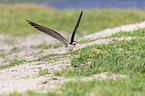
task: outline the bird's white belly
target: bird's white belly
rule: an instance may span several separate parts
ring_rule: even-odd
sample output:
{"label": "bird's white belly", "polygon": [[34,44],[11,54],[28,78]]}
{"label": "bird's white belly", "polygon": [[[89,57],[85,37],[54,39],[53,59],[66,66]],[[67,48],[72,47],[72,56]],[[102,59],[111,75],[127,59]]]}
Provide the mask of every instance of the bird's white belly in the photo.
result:
{"label": "bird's white belly", "polygon": [[65,49],[68,51],[72,51],[74,47],[74,45],[70,45]]}

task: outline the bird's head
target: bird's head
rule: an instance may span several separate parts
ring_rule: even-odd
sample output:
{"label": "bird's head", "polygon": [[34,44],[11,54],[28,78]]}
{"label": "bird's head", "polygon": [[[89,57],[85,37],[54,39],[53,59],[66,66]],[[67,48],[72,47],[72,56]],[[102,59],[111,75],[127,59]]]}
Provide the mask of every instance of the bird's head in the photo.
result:
{"label": "bird's head", "polygon": [[71,44],[75,46],[76,46],[76,42],[75,41]]}

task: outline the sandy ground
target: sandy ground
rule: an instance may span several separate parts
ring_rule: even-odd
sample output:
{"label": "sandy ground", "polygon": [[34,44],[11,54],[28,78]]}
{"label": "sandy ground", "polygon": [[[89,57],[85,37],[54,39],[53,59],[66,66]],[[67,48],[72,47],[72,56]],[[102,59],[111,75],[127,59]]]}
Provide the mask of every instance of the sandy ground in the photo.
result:
{"label": "sandy ground", "polygon": [[[54,91],[52,90],[58,88],[65,82],[67,82],[71,80],[90,80],[94,79],[98,80],[105,79],[114,79],[114,80],[118,77],[125,78],[129,76],[117,74],[106,75],[107,73],[96,74],[89,77],[76,78],[72,79],[68,79],[61,77],[55,77],[53,74],[54,72],[59,71],[63,68],[71,67],[70,64],[70,60],[67,58],[62,58],[62,59],[56,62],[49,62],[35,61],[31,63],[25,63],[18,65],[16,63],[16,66],[0,70],[0,94],[7,94],[15,92],[24,92],[28,90],[31,90],[39,92]],[[44,34],[39,34],[35,35],[31,35],[26,37],[14,37],[6,35],[0,35],[0,62],[0,66],[9,64],[15,60],[25,60],[29,61],[36,60],[41,57],[46,56],[49,54],[62,54],[67,52],[64,49],[60,48],[54,49],[50,48],[49,50],[47,49],[35,49],[31,46],[35,46],[43,44],[53,44],[59,42],[52,38],[48,38],[48,36]],[[131,31],[136,30],[139,28],[144,28],[145,26],[145,22],[135,24],[127,25],[121,27],[117,27],[112,29],[108,29],[104,31],[98,32],[81,38],[78,40],[83,40],[87,38],[90,39],[95,39],[101,37],[109,36],[114,33],[122,31]],[[122,37],[122,38],[99,39],[95,41],[81,44],[77,44],[77,49],[73,49],[76,50],[95,44],[97,44],[113,42],[114,39],[120,40],[124,40],[124,39],[128,40],[135,39],[135,37],[125,37],[127,38]],[[43,70],[47,68],[50,73],[50,75],[42,76],[39,75],[40,70]],[[7,54],[3,59],[3,54]],[[15,52],[12,51],[17,49],[19,49],[19,51],[13,51]],[[7,53],[11,52],[11,54]]]}

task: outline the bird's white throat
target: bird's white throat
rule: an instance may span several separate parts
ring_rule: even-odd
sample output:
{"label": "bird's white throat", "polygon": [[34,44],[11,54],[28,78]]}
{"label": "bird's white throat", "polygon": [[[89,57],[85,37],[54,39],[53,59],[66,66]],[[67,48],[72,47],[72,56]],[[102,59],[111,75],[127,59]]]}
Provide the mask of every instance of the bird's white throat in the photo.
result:
{"label": "bird's white throat", "polygon": [[63,47],[66,51],[72,51],[75,46],[76,45],[68,45],[68,47],[67,48]]}

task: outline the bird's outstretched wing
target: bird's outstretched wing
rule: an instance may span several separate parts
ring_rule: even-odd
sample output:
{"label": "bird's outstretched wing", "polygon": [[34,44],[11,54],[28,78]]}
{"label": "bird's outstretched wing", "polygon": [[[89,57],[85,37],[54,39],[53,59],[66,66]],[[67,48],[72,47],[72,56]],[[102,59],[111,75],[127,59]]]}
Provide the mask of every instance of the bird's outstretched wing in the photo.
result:
{"label": "bird's outstretched wing", "polygon": [[76,25],[71,37],[71,42],[70,43],[71,45],[74,41],[75,34],[77,30],[77,29],[79,26],[80,21],[83,13],[83,11],[81,11],[79,18]]}
{"label": "bird's outstretched wing", "polygon": [[28,20],[26,20],[29,24],[33,26],[37,29],[49,35],[58,40],[66,47],[67,47],[69,43],[68,42],[62,35],[57,32],[53,30],[42,26],[38,24],[32,22]]}

